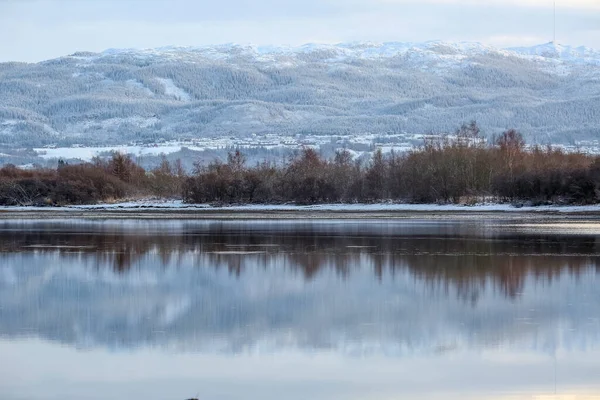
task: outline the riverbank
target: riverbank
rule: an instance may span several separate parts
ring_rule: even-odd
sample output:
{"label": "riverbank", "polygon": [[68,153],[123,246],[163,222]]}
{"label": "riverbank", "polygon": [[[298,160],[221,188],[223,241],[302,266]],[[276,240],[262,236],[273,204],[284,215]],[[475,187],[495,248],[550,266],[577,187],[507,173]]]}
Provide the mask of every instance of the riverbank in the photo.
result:
{"label": "riverbank", "polygon": [[554,219],[576,219],[587,218],[600,221],[600,205],[578,206],[557,206],[517,207],[507,204],[451,205],[382,203],[378,204],[331,204],[302,206],[294,205],[245,205],[218,207],[204,204],[186,204],[180,201],[166,201],[152,200],[119,203],[57,207],[0,207],[0,219],[78,218],[125,219],[366,219],[471,219],[500,217],[504,219],[536,219],[552,217]]}

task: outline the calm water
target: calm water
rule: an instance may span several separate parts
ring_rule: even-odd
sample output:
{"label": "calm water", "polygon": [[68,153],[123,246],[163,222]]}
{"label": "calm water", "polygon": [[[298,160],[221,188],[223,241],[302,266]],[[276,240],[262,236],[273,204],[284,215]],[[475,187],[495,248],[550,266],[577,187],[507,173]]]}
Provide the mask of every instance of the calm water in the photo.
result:
{"label": "calm water", "polygon": [[76,221],[0,222],[0,400],[126,399],[141,398],[146,400],[225,399],[457,399],[600,398],[600,225],[582,222],[566,224],[518,224],[508,221],[378,221],[260,222]]}

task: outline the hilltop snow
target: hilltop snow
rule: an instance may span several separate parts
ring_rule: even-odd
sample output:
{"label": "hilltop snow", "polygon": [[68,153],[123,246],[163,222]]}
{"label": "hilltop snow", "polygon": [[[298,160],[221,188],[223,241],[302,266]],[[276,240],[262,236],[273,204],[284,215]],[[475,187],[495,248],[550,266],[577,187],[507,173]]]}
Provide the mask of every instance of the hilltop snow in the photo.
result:
{"label": "hilltop snow", "polygon": [[387,42],[383,43],[363,42],[332,44],[307,44],[299,47],[283,46],[264,46],[233,44],[198,47],[181,47],[171,46],[152,49],[110,49],[103,52],[89,54],[89,59],[100,59],[109,57],[126,56],[141,58],[150,58],[154,57],[185,61],[195,58],[204,58],[216,60],[224,60],[248,57],[257,62],[271,63],[281,57],[293,57],[299,62],[307,62],[302,56],[311,54],[324,59],[328,62],[343,62],[353,59],[369,59],[390,58],[408,55],[418,59],[418,54],[430,59],[460,61],[470,57],[488,54],[499,54],[507,57],[514,56],[525,58],[539,57],[549,59],[559,59],[567,63],[584,63],[597,64],[600,60],[600,52],[584,46],[579,47],[565,46],[551,42],[530,47],[518,47],[501,49],[475,42],[456,42],[430,41],[422,43],[398,42]]}

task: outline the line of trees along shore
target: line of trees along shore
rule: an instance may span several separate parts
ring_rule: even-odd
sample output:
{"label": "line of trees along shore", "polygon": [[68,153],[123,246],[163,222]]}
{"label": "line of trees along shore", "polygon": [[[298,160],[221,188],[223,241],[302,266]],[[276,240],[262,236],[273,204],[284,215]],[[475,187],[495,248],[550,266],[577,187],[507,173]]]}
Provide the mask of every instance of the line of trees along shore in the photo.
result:
{"label": "line of trees along shore", "polygon": [[567,153],[552,147],[526,147],[522,135],[511,129],[491,141],[484,140],[475,122],[464,125],[451,136],[433,136],[424,140],[422,145],[406,153],[383,153],[378,149],[367,163],[356,161],[347,150],[339,150],[331,160],[322,157],[312,147],[301,150],[282,165],[264,162],[249,167],[240,151],[230,153],[226,162],[216,160],[207,165],[197,164],[193,172],[188,175],[178,162],[170,163],[165,159],[157,169],[147,171],[136,164],[130,156],[116,153],[108,160],[96,159],[90,163],[75,165],[60,163],[57,169],[22,170],[10,165],[0,169],[0,205],[50,205],[83,204],[146,196],[181,198],[188,203],[236,204],[259,203],[289,203],[306,204],[329,203],[367,203],[387,201],[414,203],[472,203],[487,201],[540,204],[590,204],[600,202],[600,157],[581,153]]}

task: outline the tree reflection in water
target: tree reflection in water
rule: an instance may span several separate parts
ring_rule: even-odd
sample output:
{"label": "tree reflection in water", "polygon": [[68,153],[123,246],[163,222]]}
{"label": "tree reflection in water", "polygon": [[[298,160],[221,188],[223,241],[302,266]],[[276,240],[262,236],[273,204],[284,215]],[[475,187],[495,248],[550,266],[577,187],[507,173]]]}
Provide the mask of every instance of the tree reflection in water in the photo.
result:
{"label": "tree reflection in water", "polygon": [[144,268],[143,259],[153,253],[164,266],[176,264],[182,256],[193,254],[198,267],[219,268],[226,267],[231,274],[240,277],[248,263],[261,267],[276,261],[283,268],[302,274],[306,280],[311,280],[325,269],[333,269],[342,279],[358,268],[371,268],[378,279],[382,279],[386,270],[392,276],[400,271],[407,271],[416,279],[426,282],[431,288],[445,290],[454,287],[461,297],[474,301],[489,282],[510,299],[519,295],[528,276],[538,280],[551,281],[565,272],[575,276],[591,270],[598,272],[600,259],[598,238],[594,235],[568,235],[522,232],[517,229],[490,229],[484,224],[456,224],[382,223],[365,221],[349,223],[255,223],[235,222],[177,223],[173,226],[166,222],[150,224],[106,223],[43,223],[22,225],[6,222],[0,226],[0,260],[8,254],[32,252],[57,254],[61,257],[83,257],[94,260],[97,268],[111,268],[118,273],[125,274],[132,268]]}

